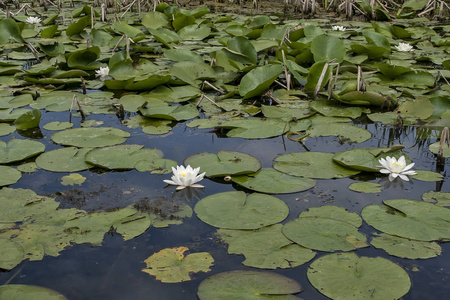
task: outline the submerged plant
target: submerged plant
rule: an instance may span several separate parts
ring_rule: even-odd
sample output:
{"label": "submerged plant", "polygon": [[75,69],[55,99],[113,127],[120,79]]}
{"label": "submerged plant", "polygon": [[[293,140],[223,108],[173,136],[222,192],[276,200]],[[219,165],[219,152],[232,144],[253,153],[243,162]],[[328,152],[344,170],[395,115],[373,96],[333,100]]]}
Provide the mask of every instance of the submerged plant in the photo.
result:
{"label": "submerged plant", "polygon": [[398,46],[395,46],[395,48],[399,51],[406,52],[413,51],[413,46],[409,45],[411,44],[405,43],[400,42]]}
{"label": "submerged plant", "polygon": [[203,188],[205,186],[196,183],[201,181],[206,173],[207,172],[201,173],[199,176],[200,167],[194,169],[189,165],[185,168],[183,165],[175,167],[177,168],[172,167],[173,175],[170,180],[162,180],[166,183],[173,185],[178,185],[177,190],[183,189],[187,187]]}
{"label": "submerged plant", "polygon": [[392,181],[399,176],[402,180],[409,181],[408,175],[414,175],[417,173],[410,169],[414,166],[414,162],[406,166],[406,161],[404,156],[401,156],[398,160],[394,157],[387,156],[386,159],[382,158],[379,161],[379,162],[383,168],[379,171],[384,174],[389,174],[389,180]]}

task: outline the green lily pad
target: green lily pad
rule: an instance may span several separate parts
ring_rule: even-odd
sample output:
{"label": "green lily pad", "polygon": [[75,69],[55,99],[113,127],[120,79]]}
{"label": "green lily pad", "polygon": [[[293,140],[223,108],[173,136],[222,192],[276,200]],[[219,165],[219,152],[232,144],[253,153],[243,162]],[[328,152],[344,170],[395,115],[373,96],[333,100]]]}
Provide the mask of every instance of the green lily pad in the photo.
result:
{"label": "green lily pad", "polygon": [[311,208],[307,211],[300,214],[299,218],[293,220],[287,223],[283,227],[283,233],[287,238],[304,247],[316,250],[328,252],[340,251],[351,251],[360,248],[367,247],[366,240],[366,236],[358,232],[358,228],[362,223],[360,217],[355,213],[351,213],[340,207],[334,206],[323,206],[321,207]]}
{"label": "green lily pad", "polygon": [[360,143],[365,141],[371,138],[372,134],[367,130],[363,128],[349,124],[345,123],[332,123],[330,124],[318,124],[314,125],[314,124],[310,127],[308,131],[311,136],[319,137],[320,136],[337,136],[343,141],[347,140],[353,142]]}
{"label": "green lily pad", "polygon": [[183,81],[196,87],[200,84],[202,80],[206,80],[215,79],[217,75],[213,68],[207,64],[203,62],[198,63],[194,61],[182,61],[173,65],[169,70],[171,75],[176,77]]}
{"label": "green lily pad", "polygon": [[[432,153],[437,154],[439,153],[439,150],[440,142],[436,142],[434,143],[429,145],[429,149]],[[443,157],[447,158],[450,157],[450,147],[445,144],[443,147],[443,154],[442,152]]]}
{"label": "green lily pad", "polygon": [[144,107],[140,107],[139,112],[144,116],[150,118],[179,121],[188,120],[197,117],[199,114],[198,110],[195,105],[191,104],[171,106],[168,103],[156,101],[151,101]]}
{"label": "green lily pad", "polygon": [[7,143],[0,141],[0,163],[4,164],[7,163],[15,162],[23,160],[37,155],[45,151],[45,145],[40,142],[31,140],[17,139],[12,139]]}
{"label": "green lily pad", "polygon": [[119,145],[90,150],[86,155],[85,159],[87,163],[109,169],[133,169],[140,161],[149,161],[153,162],[162,158],[164,154],[160,150],[155,148],[151,149],[142,149],[144,145],[129,144],[125,145]]}
{"label": "green lily pad", "polygon": [[86,177],[82,176],[83,175],[76,173],[71,174],[66,176],[63,176],[61,182],[62,185],[66,186],[68,185],[73,186],[76,184],[81,186],[85,181],[86,179]]}
{"label": "green lily pad", "polygon": [[443,180],[444,176],[439,173],[430,171],[422,170],[416,170],[416,175],[411,175],[411,178],[418,180],[430,182],[439,181]]}
{"label": "green lily pad", "polygon": [[379,159],[387,156],[394,157],[399,157],[405,154],[400,151],[404,146],[398,145],[390,148],[363,148],[353,149],[337,153],[333,156],[333,160],[338,163],[344,166],[349,168],[363,171],[374,172],[379,172],[380,166]]}
{"label": "green lily pad", "polygon": [[16,131],[16,127],[5,123],[0,123],[0,136],[5,136],[10,134]]}
{"label": "green lily pad", "polygon": [[405,270],[400,266],[386,259],[379,257],[359,257],[353,253],[337,253],[323,256],[313,262],[310,266],[307,273],[308,279],[317,290],[328,297],[335,299],[377,299],[381,300],[388,299],[399,299],[409,291],[411,284],[409,277]]}
{"label": "green lily pad", "polygon": [[58,144],[73,146],[78,147],[102,147],[115,145],[120,144],[127,140],[125,139],[131,135],[127,132],[116,128],[106,127],[100,127],[98,128],[79,128],[69,129],[62,131],[54,133],[51,137],[52,141]]}
{"label": "green lily pad", "polygon": [[50,171],[55,172],[75,172],[85,170],[94,166],[86,162],[85,159],[86,154],[92,149],[90,148],[83,148],[79,149],[75,147],[65,147],[65,148],[49,151],[42,154],[36,158],[36,165],[40,168]]}
{"label": "green lily pad", "polygon": [[44,125],[43,128],[47,130],[51,130],[54,131],[67,129],[73,127],[73,123],[69,122],[65,122],[53,121],[55,122],[51,122]]}
{"label": "green lily pad", "polygon": [[242,264],[253,267],[266,269],[287,268],[292,268],[303,264],[309,261],[314,257],[316,253],[310,250],[293,243],[281,233],[282,224],[276,224],[256,230],[241,230],[219,229],[217,234],[221,240],[228,244],[228,254],[243,254],[246,258]]}
{"label": "green lily pad", "polygon": [[245,64],[256,64],[257,60],[257,54],[256,50],[251,42],[246,38],[242,36],[237,36],[227,41],[227,46],[224,50],[227,56],[233,61],[239,62]]}
{"label": "green lily pad", "polygon": [[231,151],[220,151],[216,154],[210,153],[201,153],[195,154],[185,159],[184,164],[194,167],[200,167],[201,172],[206,172],[206,176],[211,177],[221,177],[229,175],[238,175],[257,172],[261,167],[261,162],[256,157],[243,153]]}
{"label": "green lily pad", "polygon": [[338,117],[357,118],[362,115],[363,109],[359,107],[347,107],[343,105],[329,100],[323,99],[318,99],[310,102],[310,107],[316,111],[317,111],[323,115],[329,117]]}
{"label": "green lily pad", "polygon": [[33,98],[32,95],[28,94],[23,94],[13,97],[1,97],[0,100],[0,109],[15,108],[22,107],[28,105],[33,102]]}
{"label": "green lily pad", "polygon": [[68,66],[73,69],[90,70],[96,70],[103,66],[97,59],[99,58],[100,54],[100,48],[95,46],[90,48],[74,51],[72,52],[68,58],[67,61]]}
{"label": "green lily pad", "polygon": [[63,295],[53,290],[47,288],[36,286],[31,285],[11,284],[0,286],[0,298],[5,299],[15,299],[32,300],[30,299],[37,300],[68,300]]}
{"label": "green lily pad", "polygon": [[5,18],[0,21],[0,44],[6,44],[16,42],[20,43],[24,43],[25,41],[21,35],[19,26],[17,24],[12,18]]}
{"label": "green lily pad", "polygon": [[433,203],[438,206],[442,206],[449,207],[450,205],[450,193],[430,191],[426,193],[422,194],[422,200],[428,202]]}
{"label": "green lily pad", "polygon": [[25,163],[18,166],[17,165],[17,170],[23,173],[34,173],[38,168],[35,162],[28,162],[30,163]]}
{"label": "green lily pad", "polygon": [[352,183],[349,187],[350,190],[363,193],[377,193],[381,192],[381,185],[376,183],[368,182],[359,182],[355,183]]}
{"label": "green lily pad", "polygon": [[231,129],[227,134],[227,136],[232,137],[237,137],[249,139],[257,139],[273,137],[282,135],[289,130],[289,124],[281,119],[266,118],[268,119],[252,118],[246,119],[237,119],[223,122],[215,127],[222,128]]}
{"label": "green lily pad", "polygon": [[13,124],[16,125],[17,130],[25,130],[37,127],[39,127],[40,120],[42,115],[41,111],[36,109],[32,109],[34,110],[26,112],[25,113],[21,115],[15,120]]}
{"label": "green lily pad", "polygon": [[324,61],[329,61],[335,58],[337,63],[342,63],[344,56],[346,53],[345,45],[343,41],[335,36],[323,34],[315,37],[311,43],[311,52],[313,53],[315,62]]}
{"label": "green lily pad", "polygon": [[157,278],[156,279],[166,283],[174,283],[188,281],[192,279],[191,274],[202,272],[209,272],[212,266],[214,261],[211,255],[208,252],[194,253],[184,256],[184,252],[190,250],[186,247],[180,247],[176,248],[170,248],[164,249],[152,255],[144,261],[148,267],[141,270]]}
{"label": "green lily pad", "polygon": [[[0,238],[0,269],[10,270],[19,264],[24,258],[24,251],[22,247],[17,243],[11,240],[3,238]],[[1,295],[1,287],[0,285],[0,297]]]}
{"label": "green lily pad", "polygon": [[254,193],[247,196],[244,192],[232,191],[212,195],[201,199],[196,205],[194,210],[202,221],[212,226],[221,228],[234,229],[256,229],[280,222],[286,218],[289,212],[288,206],[281,200],[272,196],[262,194]]}
{"label": "green lily pad", "polygon": [[332,160],[334,154],[330,153],[312,152],[298,152],[278,156],[274,160],[273,167],[279,171],[290,175],[311,178],[329,179],[332,178],[342,178],[358,174],[360,171],[343,167]]}
{"label": "green lily pad", "polygon": [[292,295],[301,292],[301,287],[296,281],[275,273],[259,271],[232,271],[217,274],[207,278],[200,283],[197,294],[200,300],[225,300],[236,299],[257,300],[270,298],[274,298],[282,300],[292,300],[296,299],[301,300],[297,297]]}
{"label": "green lily pad", "polygon": [[262,169],[255,173],[248,174],[237,176],[232,176],[232,180],[233,182],[246,188],[252,190],[265,193],[293,193],[307,190],[315,186],[316,182],[315,180],[309,178],[305,178],[288,175],[272,169]]}
{"label": "green lily pad", "polygon": [[413,259],[426,259],[438,256],[441,254],[442,250],[440,246],[435,242],[428,242],[412,240],[396,236],[389,235],[389,234],[382,233],[375,236],[371,241],[371,243],[374,247],[383,249],[384,250],[391,255],[404,258]]}
{"label": "green lily pad", "polygon": [[255,68],[246,74],[241,80],[239,87],[239,93],[244,99],[262,95],[278,77],[282,72],[284,68],[280,65],[267,65]]}
{"label": "green lily pad", "polygon": [[450,210],[446,208],[440,207],[430,203],[419,201],[403,199],[398,199],[394,200],[383,200],[384,205],[372,204],[365,207],[362,211],[362,218],[370,225],[381,231],[389,234],[411,239],[422,241],[430,241],[444,239],[450,239]]}

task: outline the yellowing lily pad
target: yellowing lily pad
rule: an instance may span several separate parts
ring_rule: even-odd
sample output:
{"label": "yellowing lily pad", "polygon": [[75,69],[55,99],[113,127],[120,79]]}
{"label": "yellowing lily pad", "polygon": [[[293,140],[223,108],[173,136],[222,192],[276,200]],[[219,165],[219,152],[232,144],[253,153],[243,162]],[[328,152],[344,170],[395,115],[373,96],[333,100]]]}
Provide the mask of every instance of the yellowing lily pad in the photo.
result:
{"label": "yellowing lily pad", "polygon": [[238,175],[257,172],[261,167],[261,162],[256,157],[243,153],[231,151],[220,151],[216,154],[210,153],[201,153],[195,154],[187,158],[184,162],[185,165],[190,165],[193,167],[200,167],[201,172],[206,172],[206,176],[211,177],[216,177],[230,175]]}
{"label": "yellowing lily pad", "polygon": [[365,299],[383,300],[390,299],[399,299],[409,291],[411,284],[409,277],[405,270],[400,266],[386,259],[379,257],[359,257],[353,253],[337,253],[323,256],[313,262],[310,266],[307,273],[308,279],[315,288],[321,293],[332,299],[344,299],[348,300]]}
{"label": "yellowing lily pad", "polygon": [[251,190],[266,193],[291,193],[303,191],[312,188],[317,182],[313,179],[293,176],[270,169],[263,169],[255,173],[248,174],[237,176],[232,176],[232,180],[233,182]]}
{"label": "yellowing lily pad", "polygon": [[212,195],[201,199],[196,205],[194,210],[202,221],[212,226],[221,228],[236,229],[256,229],[280,222],[286,218],[289,212],[288,206],[281,200],[273,196],[256,193],[251,194],[247,196],[244,192],[232,191]]}
{"label": "yellowing lily pad", "polygon": [[371,243],[374,247],[383,249],[384,250],[391,255],[404,258],[413,259],[426,259],[438,256],[441,254],[442,250],[440,246],[435,242],[429,242],[413,240],[408,239],[383,233],[375,236],[371,241]]}
{"label": "yellowing lily pad", "polygon": [[73,186],[76,184],[81,186],[85,181],[86,179],[87,178],[83,176],[80,174],[76,173],[65,176],[63,176],[62,179],[61,184],[66,186],[69,185]]}
{"label": "yellowing lily pad", "polygon": [[291,240],[304,247],[320,251],[333,252],[338,250],[345,251],[349,251],[368,246],[366,243],[366,236],[358,232],[358,228],[362,223],[361,218],[355,213],[351,213],[340,207],[334,206],[321,206],[323,207],[312,208],[307,211],[300,214],[299,218],[293,220],[287,223],[283,227],[283,234]]}
{"label": "yellowing lily pad", "polygon": [[430,203],[419,201],[403,199],[398,199],[394,200],[383,200],[384,205],[372,204],[365,207],[362,211],[362,216],[367,223],[372,226],[381,231],[389,234],[411,239],[422,241],[430,241],[444,239],[450,239],[450,210],[446,208],[440,207]]}
{"label": "yellowing lily pad", "polygon": [[324,179],[348,177],[359,173],[361,171],[346,168],[336,163],[332,159],[334,154],[330,153],[312,152],[299,152],[277,156],[273,165],[276,170],[290,175],[303,177]]}
{"label": "yellowing lily pad", "polygon": [[141,270],[157,278],[156,279],[166,283],[173,283],[187,281],[191,280],[191,274],[201,272],[209,272],[212,266],[214,261],[212,257],[209,253],[205,252],[189,254],[185,256],[184,252],[190,250],[186,247],[180,247],[176,248],[170,248],[164,249],[159,252],[154,254],[145,260],[147,267]]}
{"label": "yellowing lily pad", "polygon": [[276,273],[259,271],[240,271],[234,271],[221,273],[208,277],[199,284],[197,295],[200,300],[227,300],[234,299],[257,300],[274,298],[278,299],[289,300],[301,299],[293,295],[302,291],[301,286],[296,281]]}
{"label": "yellowing lily pad", "polygon": [[[22,247],[17,243],[11,240],[3,238],[0,238],[0,269],[10,270],[19,264],[24,258],[24,251]],[[1,291],[1,286],[0,290]]]}
{"label": "yellowing lily pad", "polygon": [[303,264],[311,260],[316,254],[316,253],[299,245],[295,244],[284,236],[281,231],[282,224],[276,224],[256,230],[241,230],[219,229],[216,234],[228,245],[228,254],[243,254],[246,258],[242,264],[257,268],[267,269],[286,268],[292,268]]}
{"label": "yellowing lily pad", "polygon": [[53,290],[47,288],[36,286],[31,285],[11,284],[0,286],[0,299],[11,299],[34,300],[68,300],[63,295]]}

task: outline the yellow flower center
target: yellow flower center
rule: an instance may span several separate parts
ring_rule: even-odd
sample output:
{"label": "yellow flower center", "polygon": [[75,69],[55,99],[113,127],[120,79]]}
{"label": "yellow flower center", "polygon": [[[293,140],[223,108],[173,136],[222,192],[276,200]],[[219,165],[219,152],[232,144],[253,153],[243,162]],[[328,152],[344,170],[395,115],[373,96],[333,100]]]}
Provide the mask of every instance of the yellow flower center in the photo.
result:
{"label": "yellow flower center", "polygon": [[181,173],[182,178],[183,177],[186,177],[186,173]]}

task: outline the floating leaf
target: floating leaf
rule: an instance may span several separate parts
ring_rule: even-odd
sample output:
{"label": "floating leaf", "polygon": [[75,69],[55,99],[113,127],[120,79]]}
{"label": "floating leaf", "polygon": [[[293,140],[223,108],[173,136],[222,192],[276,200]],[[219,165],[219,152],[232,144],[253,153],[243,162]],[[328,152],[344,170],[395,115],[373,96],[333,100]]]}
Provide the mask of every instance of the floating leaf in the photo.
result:
{"label": "floating leaf", "polygon": [[336,63],[342,63],[344,56],[346,53],[344,42],[338,38],[334,36],[324,34],[315,37],[311,43],[311,52],[313,53],[315,62],[324,61],[331,61],[332,59],[336,59]]}
{"label": "floating leaf", "polygon": [[14,121],[14,125],[16,125],[17,130],[25,130],[37,127],[39,126],[40,121],[42,114],[40,110],[34,109],[31,111],[25,112],[25,113],[21,115]]}
{"label": "floating leaf", "polygon": [[324,179],[348,177],[359,173],[359,171],[343,167],[332,160],[334,154],[330,153],[312,152],[299,152],[277,156],[273,164],[274,168],[279,171],[290,175],[311,178],[319,178]]}
{"label": "floating leaf", "polygon": [[85,148],[79,149],[75,147],[66,147],[61,149],[57,149],[43,153],[36,159],[36,163],[38,167],[49,171],[56,172],[75,172],[85,170],[93,167],[93,165],[85,162],[85,156],[87,152],[91,150],[91,148]]}
{"label": "floating leaf", "polygon": [[188,120],[197,117],[199,114],[199,112],[195,105],[191,104],[170,106],[168,103],[163,102],[151,101],[144,107],[139,107],[139,112],[144,116],[150,118],[169,120],[179,121]]}
{"label": "floating leaf", "polygon": [[37,155],[45,151],[45,145],[40,142],[31,140],[19,139],[12,139],[7,143],[0,141],[0,163],[4,164],[7,163],[15,162],[23,160]]}
{"label": "floating leaf", "polygon": [[368,182],[358,182],[356,183],[352,183],[349,187],[350,190],[358,192],[367,193],[377,193],[381,192],[381,185],[376,183]]}
{"label": "floating leaf", "polygon": [[130,135],[129,133],[119,129],[107,127],[101,127],[99,128],[76,128],[54,133],[51,137],[52,141],[58,144],[73,146],[78,147],[101,147],[114,145],[123,143]]}
{"label": "floating leaf", "polygon": [[240,36],[234,38],[227,41],[227,46],[224,50],[227,56],[232,60],[246,64],[256,64],[257,58],[257,54],[256,50],[251,42],[247,38]]}
{"label": "floating leaf", "polygon": [[76,184],[81,186],[85,181],[86,179],[87,178],[77,173],[76,173],[65,176],[63,176],[62,179],[61,184],[65,186],[70,185],[70,186],[74,186]]}
{"label": "floating leaf", "polygon": [[244,192],[232,191],[212,195],[204,198],[199,201],[195,207],[195,211],[200,219],[204,222],[215,227],[233,229],[256,229],[280,222],[287,217],[289,210],[286,204],[281,200],[272,196],[262,194],[254,193],[247,196]]}
{"label": "floating leaf", "polygon": [[208,252],[194,253],[184,256],[184,252],[190,250],[186,247],[180,247],[176,248],[170,248],[164,249],[154,254],[145,260],[147,267],[141,270],[157,278],[156,279],[166,283],[174,283],[188,281],[192,279],[190,274],[201,272],[209,272],[212,266],[214,261],[211,255]]}
{"label": "floating leaf", "polygon": [[310,127],[308,131],[311,136],[338,136],[341,140],[345,141],[347,140],[358,143],[363,142],[371,138],[372,134],[367,130],[363,128],[349,124],[345,123],[335,123],[333,124],[318,124],[314,125],[314,124]]}
{"label": "floating leaf", "polygon": [[312,188],[316,184],[315,180],[309,178],[305,178],[288,175],[272,169],[262,169],[255,173],[247,174],[239,176],[232,176],[232,181],[248,189],[265,193],[291,193],[303,191]]}
{"label": "floating leaf", "polygon": [[47,130],[51,130],[54,131],[67,129],[73,127],[73,123],[69,122],[65,122],[53,121],[55,122],[51,122],[44,125],[43,128]]}
{"label": "floating leaf", "polygon": [[323,256],[313,262],[310,266],[307,273],[308,279],[317,290],[328,297],[335,299],[377,299],[381,300],[388,299],[399,299],[409,291],[411,284],[409,277],[405,270],[400,266],[386,259],[379,257],[359,257],[353,253],[337,253]]}
{"label": "floating leaf", "polygon": [[216,154],[210,153],[201,153],[195,154],[187,158],[184,162],[185,165],[190,165],[193,167],[200,167],[201,172],[206,172],[206,176],[211,177],[220,177],[228,175],[238,175],[257,172],[261,167],[261,162],[256,157],[243,153],[231,151],[220,151]]}
{"label": "floating leaf", "polygon": [[27,300],[25,299],[46,300],[68,300],[63,295],[53,290],[47,288],[36,286],[31,285],[11,284],[0,286],[0,299],[22,299]]}
{"label": "floating leaf", "polygon": [[414,170],[416,171],[416,175],[411,175],[411,178],[413,178],[417,180],[432,182],[435,181],[439,181],[443,180],[444,176],[439,173],[430,171],[422,170]]}
{"label": "floating leaf", "polygon": [[382,233],[375,236],[371,241],[371,243],[374,247],[383,249],[384,250],[391,255],[404,258],[413,259],[426,259],[438,256],[441,254],[442,250],[440,246],[435,242],[431,242],[417,241],[404,238],[383,233]]}
{"label": "floating leaf", "polygon": [[355,213],[351,213],[340,207],[334,206],[321,206],[323,207],[311,208],[308,211],[300,214],[299,218],[293,220],[287,223],[283,226],[283,233],[286,237],[300,245],[307,248],[329,252],[340,251],[349,251],[368,246],[366,243],[366,236],[358,232],[358,227],[361,226],[361,218]]}
{"label": "floating leaf", "polygon": [[329,117],[340,117],[357,118],[362,115],[363,109],[359,107],[347,107],[343,105],[329,100],[323,99],[319,99],[310,102],[310,106],[313,110],[317,111],[323,115]]}
{"label": "floating leaf", "polygon": [[219,229],[217,234],[221,240],[228,244],[228,254],[243,254],[246,258],[242,264],[253,267],[266,269],[287,268],[292,268],[303,264],[309,261],[314,257],[316,253],[310,250],[293,243],[281,233],[282,224],[276,224],[256,230],[241,230]]}
{"label": "floating leaf", "polygon": [[433,203],[437,205],[438,206],[446,206],[446,207],[450,206],[450,193],[430,191],[426,193],[422,194],[422,198],[424,201]]}
{"label": "floating leaf", "polygon": [[286,122],[280,119],[269,118],[265,119],[255,118],[251,118],[247,119],[237,119],[223,122],[215,127],[222,128],[231,129],[227,134],[227,136],[232,137],[237,137],[251,139],[256,139],[267,138],[276,136],[280,136],[289,130],[289,124]]}
{"label": "floating leaf", "polygon": [[[19,264],[24,258],[24,251],[22,247],[17,243],[11,240],[3,238],[0,238],[0,269],[10,270]],[[0,285],[0,296],[2,295],[1,288],[2,288]]]}
{"label": "floating leaf", "polygon": [[5,123],[0,123],[0,136],[4,136],[8,135],[13,132],[16,131],[16,127]]}
{"label": "floating leaf", "polygon": [[[429,149],[432,153],[437,154],[439,153],[440,142],[436,142],[434,143],[429,145]],[[448,145],[444,144],[443,149],[442,156],[446,158],[450,157],[450,148]]]}
{"label": "floating leaf", "polygon": [[217,274],[207,278],[200,283],[197,294],[200,300],[223,300],[238,299],[255,300],[271,298],[275,297],[282,300],[288,300],[301,299],[292,295],[301,292],[301,287],[296,281],[275,273],[258,271],[232,271]]}
{"label": "floating leaf", "polygon": [[422,241],[430,241],[442,239],[450,239],[450,210],[430,203],[419,201],[403,199],[395,200],[383,200],[384,205],[372,204],[365,207],[362,211],[362,216],[367,223],[372,226],[381,231],[389,234],[411,239]]}
{"label": "floating leaf", "polygon": [[255,68],[246,74],[241,80],[239,87],[239,93],[244,99],[262,95],[278,77],[281,73],[283,71],[283,67],[280,65],[266,65],[264,66]]}
{"label": "floating leaf", "polygon": [[5,18],[0,21],[0,44],[6,44],[14,42],[23,43],[26,41],[23,38],[20,33],[20,29],[16,22],[11,18]]}

